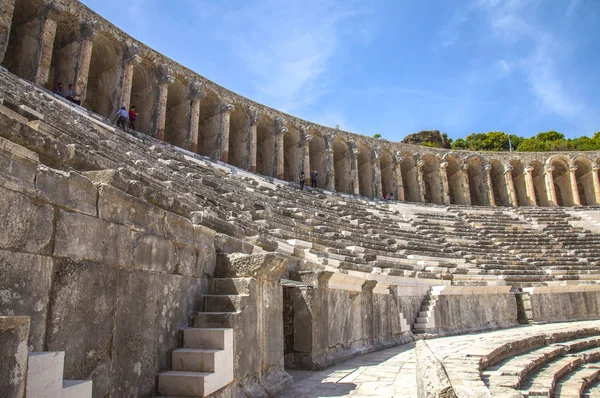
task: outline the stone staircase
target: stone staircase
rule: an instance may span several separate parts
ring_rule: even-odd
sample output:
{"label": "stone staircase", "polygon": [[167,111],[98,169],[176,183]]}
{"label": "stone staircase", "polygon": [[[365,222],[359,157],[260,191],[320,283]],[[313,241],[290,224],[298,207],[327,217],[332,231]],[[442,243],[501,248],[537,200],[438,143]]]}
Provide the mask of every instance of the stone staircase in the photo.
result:
{"label": "stone staircase", "polygon": [[439,291],[444,289],[444,286],[434,286],[428,289],[428,293],[423,302],[420,310],[412,328],[413,333],[418,334],[426,333],[435,331],[436,326],[434,313],[439,295]]}
{"label": "stone staircase", "polygon": [[216,278],[211,280],[209,295],[204,296],[204,310],[193,315],[190,320],[190,328],[183,329],[183,347],[173,351],[172,358],[171,370],[158,375],[158,393],[168,396],[192,397],[207,396],[230,384],[234,380],[233,366],[234,362],[233,331],[236,316],[245,308],[245,303],[255,282],[252,278]]}
{"label": "stone staircase", "polygon": [[63,380],[63,372],[65,352],[30,352],[28,355],[27,374],[26,389],[26,398],[54,398],[58,397],[67,398],[79,398],[92,397],[92,380]]}

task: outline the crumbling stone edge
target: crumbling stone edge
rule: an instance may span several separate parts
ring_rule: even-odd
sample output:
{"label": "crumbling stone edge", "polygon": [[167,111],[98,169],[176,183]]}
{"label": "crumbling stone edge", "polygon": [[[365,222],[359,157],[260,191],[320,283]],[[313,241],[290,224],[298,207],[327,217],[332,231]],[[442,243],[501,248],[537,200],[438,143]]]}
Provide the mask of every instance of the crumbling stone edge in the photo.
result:
{"label": "crumbling stone edge", "polygon": [[429,346],[425,340],[417,341],[415,350],[416,362],[417,394],[419,398],[457,398],[456,394],[444,367],[441,362],[437,359]]}

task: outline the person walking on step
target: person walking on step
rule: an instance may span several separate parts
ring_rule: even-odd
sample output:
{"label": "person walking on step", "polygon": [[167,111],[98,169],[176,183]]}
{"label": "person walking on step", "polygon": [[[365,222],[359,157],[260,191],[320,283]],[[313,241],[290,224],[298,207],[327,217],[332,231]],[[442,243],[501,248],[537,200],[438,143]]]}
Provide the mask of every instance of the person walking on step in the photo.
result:
{"label": "person walking on step", "polygon": [[81,105],[81,100],[77,99],[78,95],[76,92],[75,87],[73,84],[69,84],[68,88],[69,89],[65,91],[65,97],[70,101],[76,104],[77,105]]}
{"label": "person walking on step", "polygon": [[300,189],[303,190],[304,190],[305,182],[305,175],[303,170],[300,174],[299,178],[298,176],[298,181],[300,185]]}
{"label": "person walking on step", "polygon": [[116,117],[117,115],[117,121],[116,123],[117,127],[122,127],[120,128],[125,129],[126,125],[126,122],[128,118],[128,114],[127,110],[125,106],[122,106],[115,114]]}
{"label": "person walking on step", "polygon": [[137,106],[133,105],[130,107],[129,114],[129,125],[131,130],[135,130],[135,122],[137,119],[138,114],[136,111],[136,107]]}
{"label": "person walking on step", "polygon": [[317,180],[318,174],[316,170],[312,170],[314,171],[311,174],[311,187],[317,187]]}

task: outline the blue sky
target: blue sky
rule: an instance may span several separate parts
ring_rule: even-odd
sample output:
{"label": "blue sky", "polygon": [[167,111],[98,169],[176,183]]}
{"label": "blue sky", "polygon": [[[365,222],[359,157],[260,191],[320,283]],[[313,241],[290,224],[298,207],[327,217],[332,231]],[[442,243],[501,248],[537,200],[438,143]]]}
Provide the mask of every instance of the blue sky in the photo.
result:
{"label": "blue sky", "polygon": [[367,135],[382,134],[384,138],[395,141],[413,132],[426,129],[439,129],[455,139],[475,132],[502,131],[527,137],[548,130],[560,131],[568,137],[591,135],[600,129],[600,0],[474,0],[470,1],[414,0],[255,0],[82,0],[85,4],[139,40],[230,90],[267,105],[313,122]]}

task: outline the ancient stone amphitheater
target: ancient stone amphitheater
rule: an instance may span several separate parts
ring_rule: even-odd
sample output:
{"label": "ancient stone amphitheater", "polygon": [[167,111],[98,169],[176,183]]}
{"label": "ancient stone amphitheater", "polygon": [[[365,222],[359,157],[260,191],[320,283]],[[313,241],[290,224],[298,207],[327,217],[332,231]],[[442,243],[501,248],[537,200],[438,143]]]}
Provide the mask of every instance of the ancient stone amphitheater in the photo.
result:
{"label": "ancient stone amphitheater", "polygon": [[[474,397],[575,396],[600,394],[600,202],[600,153],[473,153],[431,149],[378,140],[312,124],[236,95],[141,44],[75,0],[0,0],[0,322],[0,397],[286,396]],[[108,117],[122,104],[135,104],[140,114],[136,131],[116,129]],[[48,91],[56,82],[74,83],[83,99],[80,107]],[[300,171],[319,173],[318,187],[300,191],[295,181]],[[378,200],[384,191],[395,194],[392,203]]]}

